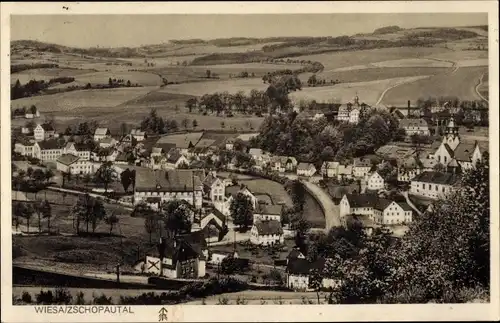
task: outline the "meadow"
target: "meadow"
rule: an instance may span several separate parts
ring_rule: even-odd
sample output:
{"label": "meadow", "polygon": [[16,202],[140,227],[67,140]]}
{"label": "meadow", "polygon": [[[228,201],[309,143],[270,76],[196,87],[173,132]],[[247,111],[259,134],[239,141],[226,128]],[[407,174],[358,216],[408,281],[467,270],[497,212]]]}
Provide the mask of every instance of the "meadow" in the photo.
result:
{"label": "meadow", "polygon": [[475,88],[481,75],[487,71],[487,67],[465,67],[459,69],[452,73],[436,75],[427,79],[420,80],[410,83],[404,84],[389,90],[383,98],[382,103],[386,105],[404,105],[407,100],[415,101],[420,98],[446,96],[455,96],[463,100],[477,100],[481,99],[476,93]]}
{"label": "meadow", "polygon": [[222,80],[203,82],[196,82],[168,85],[159,91],[162,92],[197,96],[201,96],[204,94],[209,94],[217,92],[222,92],[226,91],[232,94],[242,91],[247,94],[253,89],[262,91],[267,89],[268,85],[264,83],[260,78],[245,78],[241,79]]}
{"label": "meadow", "polygon": [[17,73],[11,74],[11,83],[14,84],[18,79],[21,84],[25,84],[32,80],[43,80],[47,81],[53,78],[60,77],[76,77],[84,74],[94,72],[89,69],[82,69],[60,68],[40,68],[38,69],[33,69],[27,70]]}
{"label": "meadow", "polygon": [[343,103],[351,101],[357,94],[359,97],[361,102],[371,105],[375,105],[385,90],[396,85],[398,87],[407,82],[409,83],[417,81],[417,80],[426,78],[429,76],[414,76],[412,77],[402,77],[366,82],[344,83],[332,86],[312,87],[303,88],[302,91],[297,91],[290,94],[290,97],[297,102],[301,100],[315,100],[318,102],[328,102]]}

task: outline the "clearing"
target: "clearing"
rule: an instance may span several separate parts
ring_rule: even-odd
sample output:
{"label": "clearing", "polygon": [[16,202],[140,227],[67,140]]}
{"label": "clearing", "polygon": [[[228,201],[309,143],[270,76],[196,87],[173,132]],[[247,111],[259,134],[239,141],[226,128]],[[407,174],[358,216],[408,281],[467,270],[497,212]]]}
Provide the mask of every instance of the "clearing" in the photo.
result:
{"label": "clearing", "polygon": [[481,75],[487,71],[487,67],[466,67],[457,69],[455,73],[436,75],[429,78],[415,81],[415,82],[404,84],[389,90],[383,98],[382,103],[388,106],[393,105],[400,105],[404,106],[408,100],[414,101],[420,98],[447,96],[455,96],[463,100],[481,100],[475,89]]}

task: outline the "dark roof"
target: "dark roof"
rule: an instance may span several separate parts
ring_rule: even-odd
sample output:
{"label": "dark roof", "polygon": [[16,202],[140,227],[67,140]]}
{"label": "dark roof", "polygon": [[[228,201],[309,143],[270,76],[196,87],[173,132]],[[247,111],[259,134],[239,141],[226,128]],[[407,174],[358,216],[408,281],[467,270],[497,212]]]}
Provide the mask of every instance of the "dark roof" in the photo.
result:
{"label": "dark roof", "polygon": [[199,160],[195,160],[190,162],[190,167],[195,168],[203,168],[205,164],[203,161]]}
{"label": "dark roof", "polygon": [[128,154],[124,152],[120,152],[116,158],[114,159],[117,161],[127,161],[127,158]]}
{"label": "dark roof", "polygon": [[461,143],[455,148],[454,155],[453,155],[456,160],[461,161],[471,161],[474,150],[476,145],[475,144]]}
{"label": "dark roof", "polygon": [[282,215],[281,214],[283,206],[281,205],[271,205],[261,204],[259,203],[256,208],[254,212],[254,213],[259,214]]}
{"label": "dark roof", "polygon": [[420,174],[416,176],[411,180],[421,182],[438,184],[449,185],[453,185],[459,181],[459,176],[453,173],[446,173],[430,171],[428,171]]}
{"label": "dark roof", "polygon": [[72,154],[62,154],[57,160],[57,162],[61,163],[68,166],[78,161],[79,157]]}
{"label": "dark roof", "polygon": [[350,207],[356,207],[354,208],[363,207],[372,207],[376,205],[379,199],[377,195],[373,194],[346,194],[346,196],[349,202]]}
{"label": "dark roof", "polygon": [[136,170],[136,191],[154,191],[177,192],[183,192],[197,190],[201,190],[201,181],[193,170],[159,170],[155,171],[150,169],[145,169],[141,168]]}
{"label": "dark roof", "polygon": [[450,156],[452,157],[454,156],[454,152],[451,148],[446,142],[444,145],[444,146]]}
{"label": "dark roof", "polygon": [[183,156],[180,154],[181,153],[177,151],[175,152],[174,153],[169,155],[167,159],[167,162],[171,163],[175,163]]}
{"label": "dark roof", "polygon": [[300,170],[308,170],[315,166],[311,163],[308,163],[302,162],[298,164],[297,169]]}
{"label": "dark roof", "polygon": [[428,125],[425,119],[420,119],[401,119],[399,122],[399,126],[403,128],[412,127],[428,127]]}
{"label": "dark roof", "polygon": [[325,265],[326,259],[320,257],[315,262],[310,262],[306,259],[300,258],[290,259],[287,265],[287,270],[286,268],[287,273],[291,274],[300,275],[307,275],[311,273],[311,271],[315,269],[321,272]]}
{"label": "dark roof", "polygon": [[354,161],[354,167],[372,167],[372,165],[371,161],[367,158],[355,158]]}
{"label": "dark roof", "polygon": [[176,148],[176,145],[171,143],[157,143],[155,144],[154,144],[153,148],[161,148],[164,153],[165,153],[169,152],[172,148]]}
{"label": "dark roof", "polygon": [[50,124],[44,123],[46,124],[42,124],[41,127],[42,127],[44,131],[55,131],[54,127]]}
{"label": "dark roof", "polygon": [[204,180],[203,179],[203,184],[209,187],[211,187],[216,180],[217,182],[217,177],[216,177],[211,174],[209,174],[209,176],[208,174]]}
{"label": "dark roof", "polygon": [[161,197],[146,197],[146,199],[145,199],[147,203],[161,203]]}
{"label": "dark roof", "polygon": [[287,259],[291,260],[292,259],[299,259],[300,255],[302,259],[303,255],[297,248],[295,248],[291,250],[287,257]]}
{"label": "dark roof", "polygon": [[213,214],[218,218],[224,223],[226,222],[226,218],[219,210],[212,206],[213,207],[208,208],[205,216],[207,216],[211,214]]}
{"label": "dark roof", "polygon": [[63,145],[59,140],[55,139],[49,139],[51,140],[47,140],[38,142],[38,144],[42,150],[49,150],[60,149],[64,146]]}
{"label": "dark roof", "polygon": [[74,146],[77,151],[91,151],[91,149],[90,145],[83,143],[76,143],[75,141]]}
{"label": "dark roof", "polygon": [[268,221],[257,221],[253,224],[257,229],[258,234],[261,235],[279,235],[283,234],[283,230],[280,221],[270,220]]}

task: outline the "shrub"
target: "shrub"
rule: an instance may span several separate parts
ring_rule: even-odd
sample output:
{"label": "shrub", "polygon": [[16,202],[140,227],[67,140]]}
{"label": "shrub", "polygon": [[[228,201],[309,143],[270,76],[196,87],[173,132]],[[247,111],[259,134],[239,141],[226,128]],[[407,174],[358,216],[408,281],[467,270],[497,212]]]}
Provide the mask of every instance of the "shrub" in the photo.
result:
{"label": "shrub", "polygon": [[70,304],[72,300],[72,296],[69,291],[69,290],[62,288],[58,288],[55,290],[55,294],[54,301],[56,304]]}
{"label": "shrub", "polygon": [[36,302],[39,304],[45,304],[43,305],[53,304],[54,300],[54,297],[52,291],[48,290],[49,291],[45,291],[41,290],[39,294],[36,294]]}
{"label": "shrub", "polygon": [[98,296],[94,297],[93,302],[93,304],[98,305],[111,305],[113,304],[112,299],[111,297],[107,297],[103,294],[100,296]]}
{"label": "shrub", "polygon": [[75,304],[78,305],[83,305],[85,304],[85,300],[83,292],[79,292],[76,296]]}
{"label": "shrub", "polygon": [[25,291],[25,292],[22,293],[22,295],[21,300],[25,303],[31,304],[30,303],[32,302],[32,298],[30,293]]}

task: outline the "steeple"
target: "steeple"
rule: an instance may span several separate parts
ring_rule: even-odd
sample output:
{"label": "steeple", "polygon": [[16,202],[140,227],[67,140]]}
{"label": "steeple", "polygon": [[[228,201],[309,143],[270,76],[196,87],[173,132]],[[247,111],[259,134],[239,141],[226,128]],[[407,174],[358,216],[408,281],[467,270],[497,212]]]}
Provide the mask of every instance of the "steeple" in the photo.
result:
{"label": "steeple", "polygon": [[447,125],[444,133],[443,142],[449,145],[452,150],[455,150],[456,148],[460,143],[459,128],[456,124],[453,117],[451,117]]}
{"label": "steeple", "polygon": [[356,93],[356,94],[354,98],[354,103],[355,105],[359,105],[359,98],[357,92]]}

